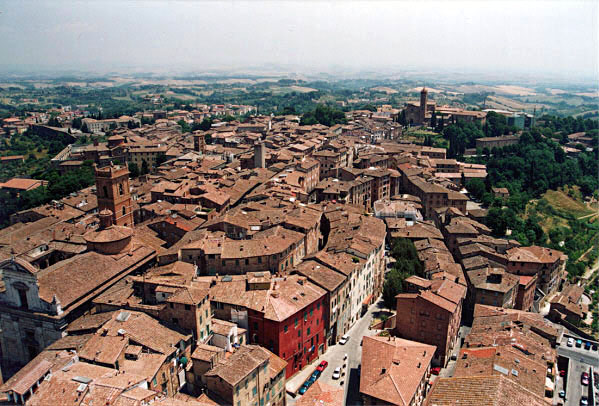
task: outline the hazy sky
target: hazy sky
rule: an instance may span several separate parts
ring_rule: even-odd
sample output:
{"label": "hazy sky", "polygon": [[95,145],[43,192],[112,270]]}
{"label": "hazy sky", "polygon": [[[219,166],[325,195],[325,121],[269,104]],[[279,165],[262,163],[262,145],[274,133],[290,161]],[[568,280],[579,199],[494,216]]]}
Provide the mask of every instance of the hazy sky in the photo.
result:
{"label": "hazy sky", "polygon": [[536,73],[557,73],[574,77],[598,77],[598,1],[508,1],[348,1],[124,1],[49,1],[7,0],[0,3],[0,69],[17,68],[40,70],[69,68],[87,70],[151,69],[197,70],[219,67],[242,69],[248,66],[263,66],[273,63],[293,67],[311,67],[326,71],[336,67],[368,69],[398,68],[462,69]]}

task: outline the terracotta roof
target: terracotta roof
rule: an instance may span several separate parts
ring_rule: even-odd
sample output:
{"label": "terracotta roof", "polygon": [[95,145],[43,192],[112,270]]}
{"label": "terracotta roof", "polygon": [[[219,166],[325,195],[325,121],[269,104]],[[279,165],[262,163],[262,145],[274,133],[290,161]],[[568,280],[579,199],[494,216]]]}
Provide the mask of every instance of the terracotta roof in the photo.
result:
{"label": "terracotta roof", "polygon": [[131,255],[115,256],[102,255],[95,252],[87,252],[57,263],[41,271],[38,280],[40,298],[50,304],[56,296],[64,310],[78,300],[80,300],[127,270],[133,270],[138,263],[151,256],[154,251],[145,247],[139,247],[132,251]]}
{"label": "terracotta roof", "polygon": [[373,337],[365,336],[363,340],[362,359],[362,370],[360,380],[360,392],[386,403],[404,406],[411,405],[420,384],[425,378],[437,347],[394,337]]}
{"label": "terracotta roof", "polygon": [[106,332],[106,336],[118,337],[122,334],[131,341],[157,352],[168,355],[176,351],[176,347],[182,340],[185,341],[191,336],[182,334],[163,325],[158,321],[144,313],[133,311],[123,311],[115,312],[112,319],[102,326],[101,331]]}
{"label": "terracotta roof", "polygon": [[54,351],[43,351],[5,382],[0,389],[1,392],[13,391],[19,394],[24,394],[32,387],[34,383],[41,379],[47,373],[52,370],[61,368],[73,359],[73,354],[65,351],[56,352]]}
{"label": "terracotta roof", "polygon": [[261,347],[254,345],[246,345],[241,347],[229,357],[222,360],[204,375],[209,376],[217,376],[233,387],[258,368],[270,360],[269,352]]}
{"label": "terracotta roof", "polygon": [[78,354],[81,358],[92,362],[110,365],[114,365],[127,346],[129,342],[127,338],[123,336],[108,336],[94,335],[84,346],[79,352]]}
{"label": "terracotta roof", "polygon": [[511,406],[516,405],[539,406],[548,406],[543,397],[538,396],[503,376],[478,376],[476,377],[444,378],[439,378],[428,395],[425,402],[425,406],[485,405],[494,406]]}
{"label": "terracotta roof", "polygon": [[521,262],[544,263],[554,263],[562,259],[563,253],[560,251],[538,246],[531,246],[529,247],[516,247],[512,248],[507,251],[508,259],[511,262]]}
{"label": "terracotta roof", "polygon": [[126,359],[122,361],[121,365],[119,366],[119,370],[125,372],[144,377],[149,382],[155,377],[161,366],[167,361],[167,355],[162,354],[140,353],[137,359],[133,360]]}
{"label": "terracotta roof", "polygon": [[72,333],[84,330],[96,330],[100,327],[107,321],[112,318],[114,312],[105,312],[103,313],[87,314],[80,317],[71,322],[68,326],[66,330],[68,333],[72,334]]}
{"label": "terracotta roof", "polygon": [[309,281],[305,277],[297,275],[290,275],[275,283],[267,290],[247,290],[246,279],[253,277],[251,273],[239,276],[231,276],[231,282],[224,282],[220,281],[210,288],[210,297],[211,301],[237,305],[263,313],[266,319],[280,321],[285,320],[325,295],[326,291]]}
{"label": "terracotta roof", "polygon": [[507,292],[520,284],[520,278],[516,275],[508,273],[503,268],[486,268],[482,269],[479,269],[467,272],[471,284],[477,289],[506,293]]}
{"label": "terracotta roof", "polygon": [[43,185],[42,180],[30,179],[12,178],[6,182],[0,184],[0,189],[5,188],[24,190],[29,190]]}
{"label": "terracotta roof", "polygon": [[228,336],[231,332],[236,326],[236,324],[223,320],[212,318],[211,321],[211,331],[215,334],[223,335],[224,336]]}
{"label": "terracotta roof", "polygon": [[327,291],[332,292],[345,282],[346,278],[341,274],[326,266],[312,260],[307,260],[299,264],[295,269],[298,273],[307,277],[311,281],[327,290]]}
{"label": "terracotta roof", "polygon": [[296,401],[296,406],[344,406],[344,389],[325,384],[318,380]]}

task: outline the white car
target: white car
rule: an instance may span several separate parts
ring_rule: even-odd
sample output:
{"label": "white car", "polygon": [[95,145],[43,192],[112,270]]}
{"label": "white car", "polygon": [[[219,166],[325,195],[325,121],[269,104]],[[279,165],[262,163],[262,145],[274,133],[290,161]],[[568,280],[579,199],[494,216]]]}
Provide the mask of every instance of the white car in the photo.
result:
{"label": "white car", "polygon": [[337,367],[334,371],[332,377],[335,380],[340,378],[341,374],[341,367]]}
{"label": "white car", "polygon": [[569,337],[567,341],[567,345],[568,347],[572,347],[574,343],[574,341],[572,337]]}
{"label": "white car", "polygon": [[341,345],[345,345],[349,340],[351,338],[347,335],[343,335],[339,342]]}

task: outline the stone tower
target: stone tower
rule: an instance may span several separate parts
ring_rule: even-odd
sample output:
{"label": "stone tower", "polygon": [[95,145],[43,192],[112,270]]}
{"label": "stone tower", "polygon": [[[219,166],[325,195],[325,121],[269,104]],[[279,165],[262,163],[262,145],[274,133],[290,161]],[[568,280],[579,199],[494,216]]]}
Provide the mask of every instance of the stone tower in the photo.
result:
{"label": "stone tower", "polygon": [[98,203],[98,211],[101,212],[108,209],[112,214],[112,224],[122,226],[133,227],[134,223],[132,208],[132,202],[129,189],[129,172],[127,167],[112,165],[101,168],[95,168],[96,192]]}
{"label": "stone tower", "polygon": [[205,137],[203,133],[204,132],[198,131],[194,133],[194,150],[197,152],[201,152],[204,156],[206,152],[206,150]]}
{"label": "stone tower", "polygon": [[254,146],[254,167],[257,168],[264,168],[266,167],[265,162],[265,147],[264,143],[259,141],[260,142],[255,143]]}
{"label": "stone tower", "polygon": [[420,124],[424,124],[425,122],[426,115],[427,111],[427,91],[425,87],[421,90],[420,99],[420,113],[419,118]]}

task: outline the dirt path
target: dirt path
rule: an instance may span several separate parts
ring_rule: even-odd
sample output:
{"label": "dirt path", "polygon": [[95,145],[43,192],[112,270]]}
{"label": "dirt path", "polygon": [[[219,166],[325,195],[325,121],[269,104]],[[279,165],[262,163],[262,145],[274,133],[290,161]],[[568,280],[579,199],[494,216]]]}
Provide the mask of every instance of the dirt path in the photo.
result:
{"label": "dirt path", "polygon": [[592,214],[585,215],[577,218],[578,220],[590,217],[599,215],[599,213],[590,213]]}

